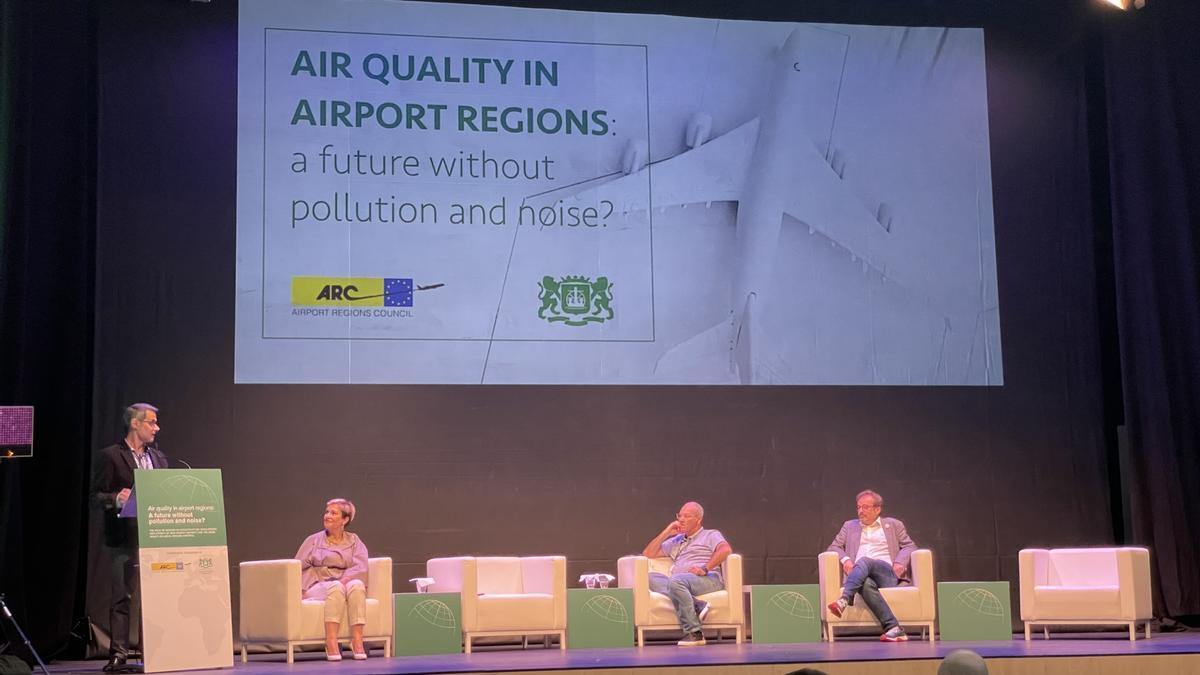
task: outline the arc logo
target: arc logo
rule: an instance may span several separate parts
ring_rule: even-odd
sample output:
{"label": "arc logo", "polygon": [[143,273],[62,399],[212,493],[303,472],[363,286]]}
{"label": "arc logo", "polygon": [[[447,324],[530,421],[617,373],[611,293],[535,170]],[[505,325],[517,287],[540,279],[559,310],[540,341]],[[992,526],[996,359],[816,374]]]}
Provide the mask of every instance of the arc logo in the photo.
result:
{"label": "arc logo", "polygon": [[413,307],[413,280],[409,278],[338,277],[292,276],[292,306]]}

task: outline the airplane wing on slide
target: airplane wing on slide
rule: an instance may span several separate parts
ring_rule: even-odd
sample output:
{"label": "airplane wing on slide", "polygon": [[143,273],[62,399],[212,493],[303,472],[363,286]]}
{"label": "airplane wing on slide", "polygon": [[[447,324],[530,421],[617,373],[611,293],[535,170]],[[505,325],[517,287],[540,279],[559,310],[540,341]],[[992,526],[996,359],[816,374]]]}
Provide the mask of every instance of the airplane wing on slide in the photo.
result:
{"label": "airplane wing on slide", "polygon": [[[560,190],[526,202],[537,202],[561,199],[587,204],[609,199],[614,205],[614,212],[625,213],[692,204],[725,201],[738,201],[741,197],[757,137],[759,120],[755,118],[718,138],[671,158],[640,168],[634,172],[597,185],[570,192]],[[652,185],[653,205],[646,185]]]}
{"label": "airplane wing on slide", "polygon": [[560,192],[543,195],[540,199],[594,204],[606,200],[612,203],[614,212],[626,213],[722,201],[738,202],[735,247],[728,255],[733,281],[725,319],[668,349],[655,364],[655,372],[686,381],[694,375],[701,381],[721,380],[748,383],[770,374],[773,361],[784,361],[775,339],[762,328],[756,314],[772,291],[774,261],[785,216],[789,216],[849,253],[848,257],[886,277],[896,261],[887,243],[888,232],[804,131],[804,110],[821,110],[817,52],[828,47],[826,34],[797,28],[788,37],[776,55],[772,93],[761,114],[713,140],[705,143],[710,118],[697,114],[686,129],[690,151],[645,167],[645,144],[631,143],[624,157],[624,176],[579,190],[569,197]]}

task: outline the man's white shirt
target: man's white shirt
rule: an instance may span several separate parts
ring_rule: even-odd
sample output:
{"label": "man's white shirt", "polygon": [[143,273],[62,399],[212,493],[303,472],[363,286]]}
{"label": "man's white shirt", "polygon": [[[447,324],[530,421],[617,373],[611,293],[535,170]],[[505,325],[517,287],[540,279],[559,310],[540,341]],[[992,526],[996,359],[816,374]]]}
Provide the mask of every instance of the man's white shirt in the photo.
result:
{"label": "man's white shirt", "polygon": [[[863,558],[870,558],[893,564],[888,546],[885,532],[882,522],[882,518],[877,518],[873,524],[861,526],[860,544],[854,563]],[[849,560],[848,556],[843,560]]]}

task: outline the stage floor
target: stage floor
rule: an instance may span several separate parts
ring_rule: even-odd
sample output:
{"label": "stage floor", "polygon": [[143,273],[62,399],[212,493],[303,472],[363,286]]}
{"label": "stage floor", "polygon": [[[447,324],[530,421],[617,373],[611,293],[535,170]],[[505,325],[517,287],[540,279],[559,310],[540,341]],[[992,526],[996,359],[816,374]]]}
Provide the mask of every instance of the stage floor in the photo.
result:
{"label": "stage floor", "polygon": [[[1052,639],[1027,642],[1017,636],[1011,641],[882,643],[872,639],[840,638],[837,642],[778,645],[735,644],[731,641],[711,642],[705,647],[681,648],[670,644],[652,645],[643,648],[559,650],[532,646],[528,648],[484,649],[472,654],[382,658],[378,649],[368,661],[325,662],[321,653],[298,654],[294,665],[287,665],[282,654],[252,655],[248,664],[235,659],[234,670],[238,675],[274,675],[323,672],[356,675],[371,673],[467,673],[564,671],[586,669],[595,671],[658,668],[673,673],[701,672],[707,675],[736,669],[745,675],[780,674],[808,666],[830,673],[935,673],[941,658],[955,649],[970,649],[986,657],[990,673],[1200,673],[1200,633],[1170,633],[1130,642],[1125,633],[1058,634]],[[104,660],[53,663],[48,670],[57,673],[97,673],[104,666]],[[227,669],[191,673],[230,673]]]}

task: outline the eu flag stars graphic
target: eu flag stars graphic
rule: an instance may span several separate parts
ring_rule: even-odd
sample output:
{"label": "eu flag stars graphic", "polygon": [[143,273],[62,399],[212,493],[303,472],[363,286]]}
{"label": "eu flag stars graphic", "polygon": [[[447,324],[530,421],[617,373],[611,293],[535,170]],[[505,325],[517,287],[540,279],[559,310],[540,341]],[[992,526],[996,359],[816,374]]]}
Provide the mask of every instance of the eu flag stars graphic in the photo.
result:
{"label": "eu flag stars graphic", "polygon": [[384,278],[384,301],[383,305],[386,307],[413,307],[413,282],[411,278]]}

